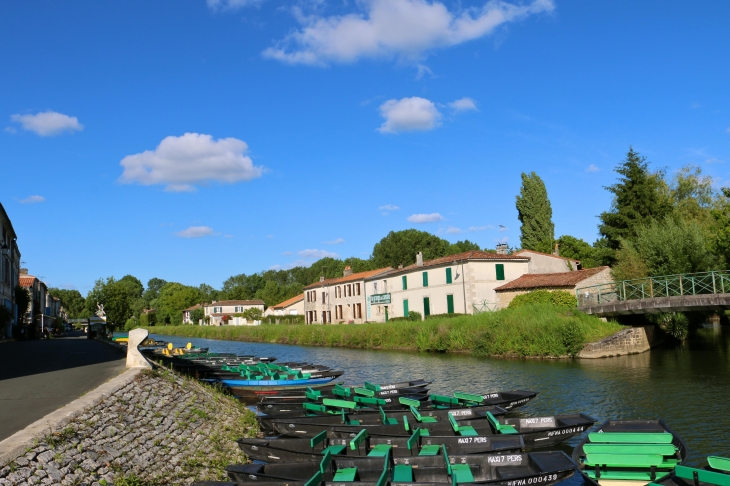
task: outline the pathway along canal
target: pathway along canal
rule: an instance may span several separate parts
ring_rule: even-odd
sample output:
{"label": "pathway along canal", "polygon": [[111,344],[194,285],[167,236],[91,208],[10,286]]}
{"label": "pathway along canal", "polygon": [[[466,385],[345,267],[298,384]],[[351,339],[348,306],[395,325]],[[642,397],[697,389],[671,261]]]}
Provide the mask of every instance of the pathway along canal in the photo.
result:
{"label": "pathway along canal", "polygon": [[[201,347],[209,347],[211,352],[230,352],[263,356],[275,356],[281,361],[305,361],[322,364],[346,371],[342,378],[348,384],[397,382],[417,378],[433,380],[432,392],[462,391],[478,393],[497,390],[526,389],[540,392],[537,398],[518,412],[523,414],[538,415],[585,412],[600,422],[610,418],[663,418],[667,424],[683,437],[690,449],[688,465],[702,465],[706,455],[730,456],[730,328],[716,325],[698,330],[686,343],[672,348],[656,349],[644,354],[593,360],[530,360],[479,358],[459,355],[385,351],[378,351],[226,341],[158,335],[153,337],[182,346],[189,342]],[[569,441],[564,449],[569,454],[583,436]]]}

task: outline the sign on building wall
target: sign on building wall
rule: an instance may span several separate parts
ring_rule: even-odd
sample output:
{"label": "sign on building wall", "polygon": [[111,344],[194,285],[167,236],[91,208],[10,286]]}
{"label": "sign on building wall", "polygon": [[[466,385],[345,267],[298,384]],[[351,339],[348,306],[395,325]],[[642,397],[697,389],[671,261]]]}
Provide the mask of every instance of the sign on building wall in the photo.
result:
{"label": "sign on building wall", "polygon": [[387,293],[383,294],[375,294],[371,296],[370,295],[371,301],[371,303],[376,305],[383,304],[390,304],[391,302],[391,295],[390,293]]}

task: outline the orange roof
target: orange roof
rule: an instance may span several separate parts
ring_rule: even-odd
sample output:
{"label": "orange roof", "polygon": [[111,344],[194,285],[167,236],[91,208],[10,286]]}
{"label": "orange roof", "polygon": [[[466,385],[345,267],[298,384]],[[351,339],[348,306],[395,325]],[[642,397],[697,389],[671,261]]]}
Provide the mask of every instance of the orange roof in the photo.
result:
{"label": "orange roof", "polygon": [[350,275],[336,278],[326,279],[322,281],[319,281],[304,287],[304,289],[319,288],[319,287],[359,280],[361,280],[392,270],[392,266],[380,269],[362,272],[354,273]]}
{"label": "orange roof", "polygon": [[296,296],[282,302],[271,307],[274,308],[285,308],[298,302],[303,300],[304,298],[304,294],[300,294]]}
{"label": "orange roof", "polygon": [[533,250],[524,249],[516,252],[513,254],[517,255],[524,252],[529,252],[559,259],[572,261],[575,262],[579,262],[579,260],[565,257],[558,256],[553,254],[546,253]]}
{"label": "orange roof", "polygon": [[496,292],[511,290],[528,290],[541,288],[562,287],[574,287],[580,282],[609,268],[606,266],[588,269],[557,273],[535,274],[526,274],[510,282],[495,289]]}
{"label": "orange roof", "polygon": [[32,276],[20,276],[19,278],[19,282],[20,286],[27,287],[31,287],[34,283],[35,280],[37,280],[36,277]]}
{"label": "orange roof", "polygon": [[214,302],[209,304],[205,304],[206,307],[231,306],[230,305],[236,306],[239,305],[264,305],[264,301],[260,300],[225,300],[223,301]]}
{"label": "orange roof", "polygon": [[202,305],[201,304],[197,304],[193,306],[183,310],[183,312],[198,309],[202,307]]}

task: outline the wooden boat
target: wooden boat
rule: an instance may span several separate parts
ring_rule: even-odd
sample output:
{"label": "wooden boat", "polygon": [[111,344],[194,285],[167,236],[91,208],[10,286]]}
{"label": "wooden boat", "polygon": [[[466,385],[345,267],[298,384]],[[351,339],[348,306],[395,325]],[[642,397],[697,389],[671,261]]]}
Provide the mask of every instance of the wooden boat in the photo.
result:
{"label": "wooden boat", "polygon": [[224,380],[215,380],[205,379],[205,381],[217,382],[229,388],[240,388],[248,390],[275,390],[293,388],[299,388],[316,387],[317,385],[326,384],[342,375],[345,372],[339,371],[327,371],[329,372],[314,373],[310,375],[306,375],[302,378],[284,379],[256,379]]}
{"label": "wooden boat", "polygon": [[730,458],[726,458],[717,456],[708,456],[708,466],[704,468],[693,468],[681,465],[676,466],[674,470],[670,475],[659,481],[655,481],[656,484],[663,486],[730,486]]}
{"label": "wooden boat", "polygon": [[[274,420],[268,422],[275,432],[286,437],[313,437],[325,430],[341,434],[346,437],[358,428],[365,428],[370,436],[401,437],[410,437],[414,428],[420,428],[427,431],[431,437],[476,437],[470,440],[484,440],[480,438],[504,435],[521,435],[526,448],[533,448],[553,446],[581,433],[594,425],[596,419],[583,414],[562,415],[522,418],[496,418],[507,412],[501,408],[493,411],[481,412],[483,419],[458,421],[449,413],[445,419],[420,414],[413,409],[410,423],[407,414],[400,419],[381,416],[381,423],[363,423],[354,418],[349,418],[346,413],[342,418],[345,422],[333,425],[301,422],[306,419]],[[426,413],[438,413],[434,411]]]}
{"label": "wooden boat", "polygon": [[394,457],[409,457],[433,454],[443,445],[450,454],[520,453],[524,448],[524,443],[521,435],[506,435],[477,438],[421,436],[421,429],[416,429],[410,437],[393,437],[369,436],[365,428],[357,432],[352,432],[349,437],[344,437],[340,434],[324,431],[313,438],[242,438],[237,441],[239,447],[249,459],[272,463],[313,461],[318,463],[328,450],[335,457],[365,457],[373,450],[379,448],[384,444],[391,447],[391,451]]}
{"label": "wooden boat", "polygon": [[564,452],[546,452],[493,455],[486,454],[472,455],[449,455],[445,448],[437,448],[434,454],[410,457],[390,457],[391,448],[385,444],[382,448],[373,449],[367,457],[336,458],[327,453],[321,462],[308,462],[273,464],[253,464],[228,466],[226,470],[230,478],[238,483],[255,483],[269,486],[280,485],[295,486],[350,483],[368,485],[383,485],[399,483],[444,484],[474,483],[501,486],[511,486],[533,484],[550,485],[574,475],[576,466]]}
{"label": "wooden boat", "polygon": [[[420,390],[427,390],[428,385],[432,382],[421,379],[416,380],[384,384],[375,384],[367,382],[362,385],[344,387],[341,383],[318,389],[321,393],[324,399],[328,395],[335,397],[332,388],[340,387],[346,390],[344,397],[338,394],[337,397],[342,398],[356,395],[355,389],[366,389],[374,392],[374,397],[383,399],[393,395],[397,396],[401,394],[401,390],[406,390],[420,393]],[[297,403],[303,403],[309,399],[306,395],[306,390],[292,390],[288,391],[261,393],[260,403],[265,404],[270,402],[277,403],[290,402]]]}
{"label": "wooden boat", "polygon": [[593,484],[597,483],[602,486],[637,486],[660,481],[668,477],[677,465],[681,465],[688,453],[687,448],[682,439],[666,426],[662,420],[609,420],[600,426],[596,431],[589,434],[574,450],[573,457],[583,475]]}

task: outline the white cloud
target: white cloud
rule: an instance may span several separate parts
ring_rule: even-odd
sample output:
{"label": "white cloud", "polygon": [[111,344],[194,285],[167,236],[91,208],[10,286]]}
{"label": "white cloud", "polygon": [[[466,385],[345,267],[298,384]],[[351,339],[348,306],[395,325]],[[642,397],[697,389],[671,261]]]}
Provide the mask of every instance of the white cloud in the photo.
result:
{"label": "white cloud", "polygon": [[498,230],[500,232],[504,232],[509,230],[510,229],[500,224]]}
{"label": "white cloud", "polygon": [[454,227],[450,227],[446,229],[446,233],[449,234],[460,234],[463,232],[460,228]]}
{"label": "white cloud", "polygon": [[381,206],[378,209],[382,211],[395,211],[400,209],[398,206],[390,204],[385,205]]}
{"label": "white cloud", "polygon": [[424,131],[431,130],[440,125],[441,114],[436,107],[434,103],[429,100],[418,97],[412,97],[399,100],[392,99],[387,101],[380,106],[380,111],[385,121],[378,130],[382,133],[394,133],[418,130]]}
{"label": "white cloud", "polygon": [[428,214],[414,214],[408,217],[407,220],[414,223],[427,223],[436,222],[444,220],[443,216],[438,213],[432,213]]}
{"label": "white cloud", "polygon": [[339,255],[337,253],[331,252],[325,250],[311,249],[307,249],[298,252],[298,255],[303,258],[312,259],[319,259],[327,257],[334,258],[339,258]]}
{"label": "white cloud", "polygon": [[332,245],[336,245],[345,243],[345,240],[342,238],[337,238],[337,239],[330,241],[324,241],[323,244]]}
{"label": "white cloud", "polygon": [[38,195],[32,195],[24,199],[21,199],[19,202],[23,204],[30,204],[41,203],[46,201],[45,197]]}
{"label": "white cloud", "polygon": [[478,110],[478,109],[474,100],[465,96],[464,98],[459,99],[452,102],[448,103],[448,106],[458,112],[463,111]]}
{"label": "white cloud", "polygon": [[593,172],[597,172],[600,170],[596,165],[592,164],[590,164],[585,170],[585,171],[590,173]]}
{"label": "white cloud", "polygon": [[488,229],[493,229],[495,228],[491,225],[488,225],[484,226],[473,226],[469,227],[469,231],[472,232],[484,231]]}
{"label": "white cloud", "polygon": [[17,132],[17,130],[13,127],[9,126],[4,128],[4,131],[11,134],[16,134]]}
{"label": "white cloud", "polygon": [[730,127],[729,127],[724,130],[728,133],[730,133]]}
{"label": "white cloud", "polygon": [[136,183],[144,185],[164,184],[167,191],[192,191],[196,189],[195,184],[202,184],[213,181],[223,183],[233,183],[250,180],[261,176],[265,169],[260,166],[254,166],[251,158],[245,155],[249,146],[243,141],[235,138],[215,139],[210,135],[194,133],[185,133],[182,137],[169,136],[162,140],[155,150],[127,156],[119,163],[124,169],[119,181],[123,183]]}
{"label": "white cloud", "polygon": [[432,70],[426,65],[418,63],[417,68],[416,80],[418,80],[422,79],[425,74],[427,74],[433,77],[433,73]]}
{"label": "white cloud", "polygon": [[222,10],[231,10],[251,6],[259,6],[266,0],[206,0],[208,7],[215,11]]}
{"label": "white cloud", "polygon": [[725,161],[721,159],[715,157],[711,157],[705,160],[706,165],[707,164],[717,164],[724,163]]}
{"label": "white cloud", "polygon": [[272,270],[277,271],[282,269],[282,266],[278,264],[276,264],[269,267],[269,270]]}
{"label": "white cloud", "polygon": [[500,0],[489,0],[480,7],[468,8],[452,12],[440,1],[418,0],[368,0],[357,3],[363,7],[361,12],[325,17],[318,15],[296,15],[303,28],[290,34],[263,52],[263,56],[292,64],[325,65],[332,62],[343,63],[354,62],[362,58],[397,58],[413,61],[423,58],[428,51],[438,48],[446,48],[483,37],[491,33],[500,25],[525,18],[529,15],[552,11],[555,7],[552,0],[534,0],[526,4],[513,4]]}
{"label": "white cloud", "polygon": [[293,255],[293,252],[289,251],[286,251],[281,254],[288,256]]}
{"label": "white cloud", "polygon": [[182,231],[176,233],[177,236],[183,238],[197,238],[211,235],[215,232],[211,227],[205,226],[190,226],[190,227]]}
{"label": "white cloud", "polygon": [[34,115],[28,114],[24,115],[18,114],[11,115],[11,121],[15,122],[20,124],[24,130],[31,131],[41,136],[50,136],[59,134],[68,131],[70,132],[83,130],[83,125],[79,123],[78,118],[49,110],[47,111],[38,113]]}

